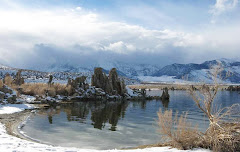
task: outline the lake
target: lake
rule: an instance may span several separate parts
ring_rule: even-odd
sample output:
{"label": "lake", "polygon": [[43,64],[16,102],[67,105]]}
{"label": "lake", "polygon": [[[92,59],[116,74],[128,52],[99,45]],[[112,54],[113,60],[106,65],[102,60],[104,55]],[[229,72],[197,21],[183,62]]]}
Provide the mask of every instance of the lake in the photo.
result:
{"label": "lake", "polygon": [[[157,114],[160,108],[164,110],[168,109],[172,109],[174,113],[178,111],[179,113],[188,112],[188,119],[193,125],[197,125],[201,131],[205,131],[208,125],[207,119],[201,111],[197,107],[186,91],[169,91],[170,96],[170,100],[162,102],[161,100],[141,101],[106,102],[75,102],[72,104],[63,105],[48,109],[40,110],[38,111],[28,119],[25,125],[21,130],[26,136],[49,144],[63,146],[76,147],[86,149],[115,149],[135,147],[140,145],[153,144],[157,143],[161,141],[161,136],[157,130],[156,120],[158,119]],[[219,91],[215,101],[215,104],[222,107],[230,106],[235,103],[240,103],[240,94],[237,92],[223,91]],[[161,95],[162,91],[160,90],[153,90],[146,92],[151,95]]]}

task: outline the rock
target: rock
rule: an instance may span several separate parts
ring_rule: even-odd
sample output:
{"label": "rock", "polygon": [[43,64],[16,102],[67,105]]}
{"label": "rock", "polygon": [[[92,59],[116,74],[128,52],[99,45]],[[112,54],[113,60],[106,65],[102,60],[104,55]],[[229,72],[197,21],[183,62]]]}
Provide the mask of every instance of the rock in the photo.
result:
{"label": "rock", "polygon": [[161,98],[162,100],[166,100],[170,98],[170,96],[168,92],[168,88],[166,88],[168,87],[164,88]]}
{"label": "rock", "polygon": [[92,78],[91,85],[97,87],[95,88],[100,88],[104,90],[107,93],[111,95],[119,95],[124,96],[125,92],[126,94],[126,89],[124,81],[119,79],[118,76],[116,68],[111,69],[109,73],[109,74],[108,78],[104,72],[103,74],[102,68],[95,68],[94,71],[94,75],[93,73]]}
{"label": "rock", "polygon": [[7,86],[5,84],[1,89],[0,87],[0,91],[1,91],[6,94],[8,93],[11,94],[13,93],[13,90]]}
{"label": "rock", "polygon": [[111,89],[106,87],[108,79],[105,73],[103,73],[102,68],[98,67],[100,68],[95,68],[94,70],[94,74],[92,76],[91,85],[96,87],[97,88],[103,88],[101,89],[106,90]]}
{"label": "rock", "polygon": [[52,84],[53,76],[51,74],[49,77],[48,85],[51,86]]}
{"label": "rock", "polygon": [[15,102],[16,104],[17,99],[16,101],[17,97],[16,95],[12,95],[7,98],[8,103],[14,104]]}
{"label": "rock", "polygon": [[230,86],[226,89],[229,91],[240,91],[240,86]]}

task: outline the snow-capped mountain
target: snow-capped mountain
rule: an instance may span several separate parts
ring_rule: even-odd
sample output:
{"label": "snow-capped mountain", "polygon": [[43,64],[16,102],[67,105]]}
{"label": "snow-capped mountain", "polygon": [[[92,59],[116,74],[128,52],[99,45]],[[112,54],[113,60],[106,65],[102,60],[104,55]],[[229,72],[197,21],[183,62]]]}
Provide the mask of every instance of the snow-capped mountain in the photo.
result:
{"label": "snow-capped mountain", "polygon": [[39,67],[34,68],[34,67],[30,69],[41,69],[41,71],[52,72],[60,72],[81,73],[92,73],[95,67],[102,67],[107,74],[112,68],[116,68],[118,71],[119,75],[125,76],[131,78],[139,76],[145,76],[152,75],[162,67],[156,65],[142,64],[134,64],[119,62],[115,61],[115,62],[106,61],[106,62],[93,63],[92,65],[72,65],[71,63],[61,64],[53,64],[47,67],[43,67],[39,68]]}
{"label": "snow-capped mountain", "polygon": [[[232,60],[225,59],[216,60],[206,61],[200,64],[191,63],[189,64],[177,64],[177,63],[169,65],[163,67],[155,65],[145,64],[134,64],[119,62],[105,62],[97,63],[90,65],[74,65],[69,63],[67,64],[53,64],[46,67],[36,67],[31,70],[22,70],[22,75],[28,80],[42,80],[47,81],[49,75],[52,74],[56,80],[62,81],[66,82],[68,78],[74,78],[78,76],[85,75],[90,78],[92,74],[95,67],[102,67],[105,73],[108,73],[111,68],[117,68],[118,74],[123,77],[130,79],[128,80],[134,79],[146,82],[176,82],[180,83],[188,81],[199,82],[205,82],[209,83],[212,82],[211,71],[211,67],[220,63],[223,66],[224,70],[222,73],[223,77],[228,71],[231,72],[231,76],[227,77],[224,81],[227,83],[240,83],[240,62]],[[0,77],[2,77],[7,73],[14,76],[19,69],[6,66],[0,64]],[[42,72],[35,70],[38,69],[46,72]]]}
{"label": "snow-capped mountain", "polygon": [[[212,82],[211,70],[212,66],[217,65],[220,63],[224,70],[223,70],[221,74],[223,78],[223,81],[231,83],[240,83],[240,62],[232,60],[224,59],[221,59],[217,60],[207,61],[200,64],[192,64],[194,63],[186,64],[174,64],[168,65],[164,67],[152,75],[152,76],[157,77],[163,77],[170,76],[175,79],[177,80],[182,79],[187,79],[188,81],[201,82]],[[230,76],[226,76],[228,72],[230,72]]]}

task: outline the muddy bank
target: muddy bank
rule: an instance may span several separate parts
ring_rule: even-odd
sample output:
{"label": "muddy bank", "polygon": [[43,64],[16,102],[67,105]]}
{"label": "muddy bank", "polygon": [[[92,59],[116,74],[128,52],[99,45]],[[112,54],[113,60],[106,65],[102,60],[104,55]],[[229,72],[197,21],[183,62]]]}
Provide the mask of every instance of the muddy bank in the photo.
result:
{"label": "muddy bank", "polygon": [[[40,142],[33,140],[29,138],[28,138],[19,132],[18,128],[23,122],[27,120],[27,118],[31,116],[33,114],[32,112],[34,109],[25,109],[24,111],[20,112],[18,112],[10,114],[0,114],[0,123],[4,124],[4,125],[6,128],[7,133],[16,137],[26,140],[34,142]],[[44,109],[49,107],[49,105],[45,104],[35,104],[35,109],[39,109]]]}
{"label": "muddy bank", "polygon": [[20,134],[18,130],[18,125],[19,127],[22,122],[23,122],[32,114],[31,110],[24,110],[24,111],[16,113],[10,114],[1,114],[0,117],[0,123],[4,124],[6,128],[7,133],[11,135],[15,136],[19,138],[31,141],[31,140],[27,138],[21,134]]}

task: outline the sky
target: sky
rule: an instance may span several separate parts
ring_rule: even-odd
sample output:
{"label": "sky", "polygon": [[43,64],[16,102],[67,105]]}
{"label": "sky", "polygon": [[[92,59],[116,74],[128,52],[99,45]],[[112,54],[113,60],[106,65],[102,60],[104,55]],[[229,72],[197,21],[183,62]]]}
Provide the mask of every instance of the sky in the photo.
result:
{"label": "sky", "polygon": [[239,0],[135,0],[37,0],[0,0],[0,63],[16,67],[27,68],[43,66],[48,66],[54,64],[76,64],[85,66],[97,63],[116,61],[138,64],[152,64],[162,66],[173,63],[200,63],[207,60],[226,58],[240,60],[240,7]]}

